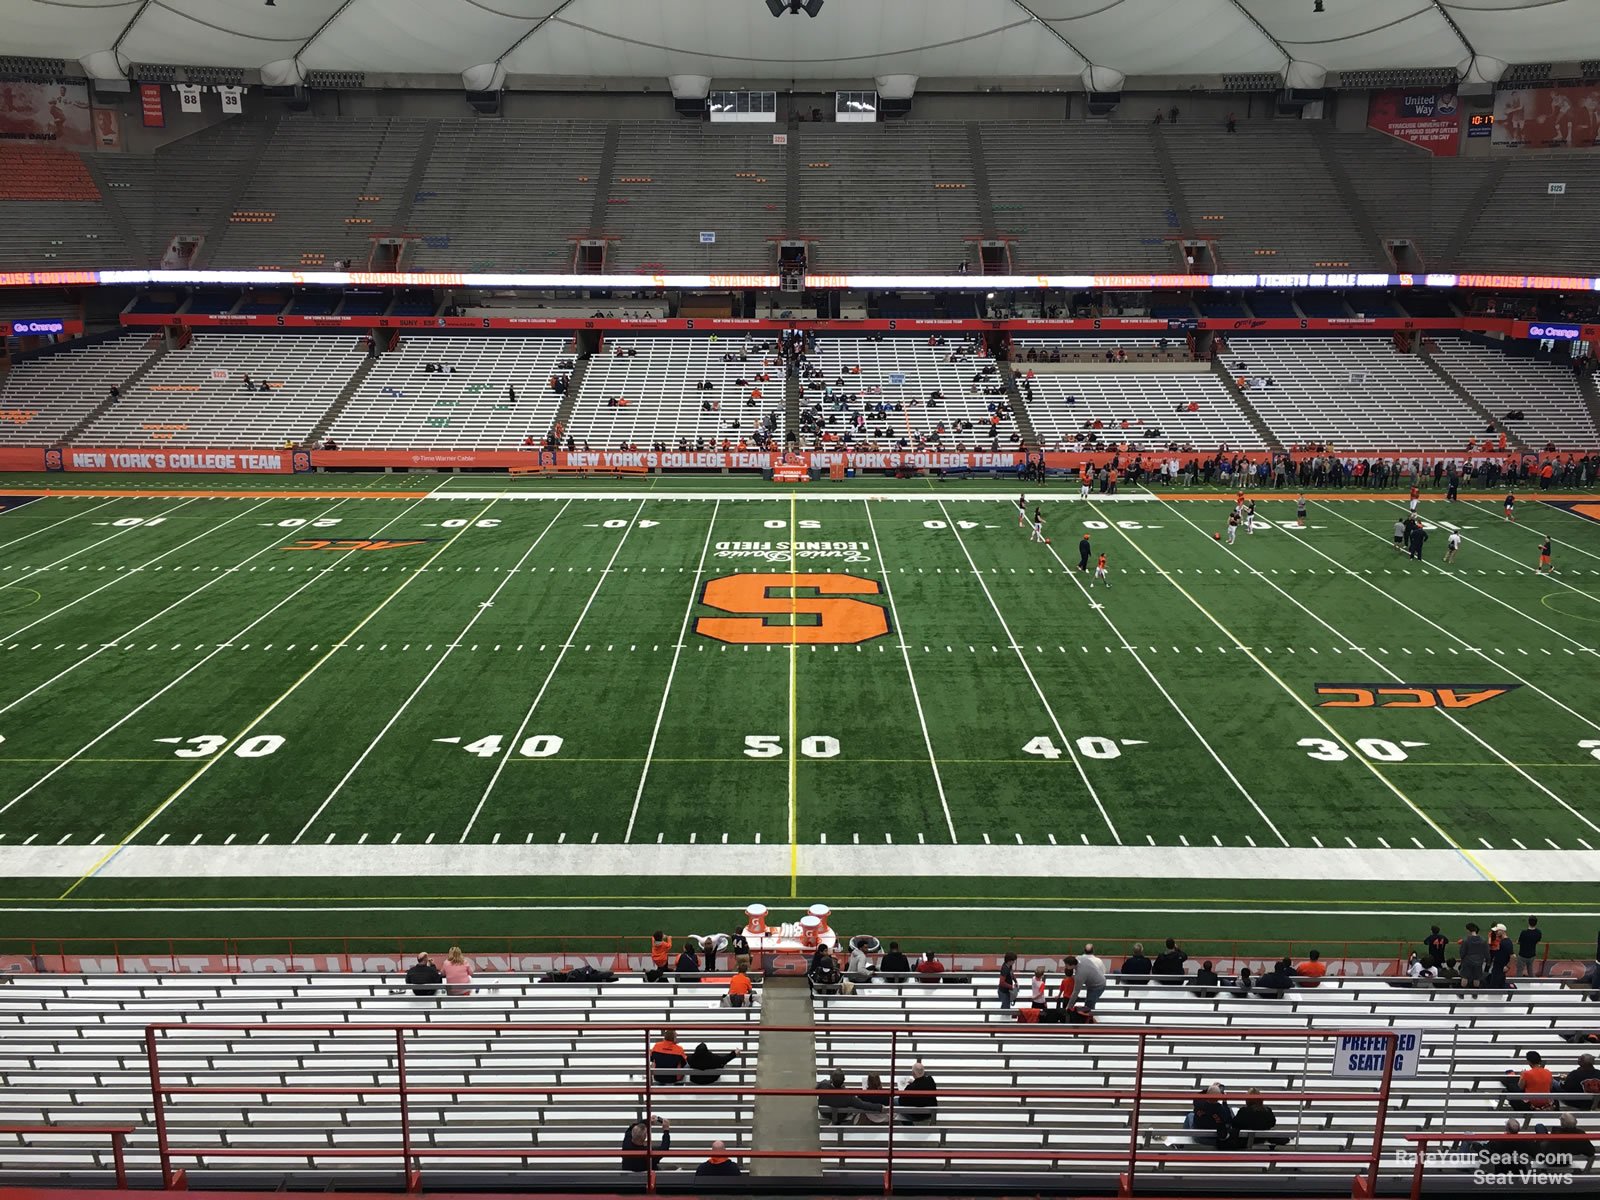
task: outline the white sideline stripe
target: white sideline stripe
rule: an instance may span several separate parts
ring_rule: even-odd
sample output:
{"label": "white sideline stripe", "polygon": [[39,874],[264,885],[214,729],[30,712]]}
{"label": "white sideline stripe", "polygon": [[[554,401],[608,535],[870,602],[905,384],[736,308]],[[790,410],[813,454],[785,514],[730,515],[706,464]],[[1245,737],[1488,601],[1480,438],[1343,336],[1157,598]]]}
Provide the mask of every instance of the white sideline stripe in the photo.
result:
{"label": "white sideline stripe", "polygon": [[[1399,605],[1488,663],[1559,707],[1594,730],[1600,731],[1600,724],[1583,715],[1537,685],[1515,673],[1501,661],[1492,658],[1480,648],[1472,646],[1469,642],[1361,576],[1353,576],[1361,582]],[[1580,649],[1588,649],[1580,641],[1534,617],[1530,614],[1477,587],[1457,572],[1445,570],[1441,572]],[[1382,542],[1387,541],[1379,534],[1367,529],[1340,513],[1332,514]],[[1312,548],[1295,530],[1284,528],[1283,531]],[[1317,549],[1320,555],[1329,561],[1337,563],[1336,559]]]}
{"label": "white sideline stripe", "polygon": [[679,660],[686,640],[687,625],[699,598],[702,578],[715,524],[720,507],[720,501],[715,503],[707,527],[706,536],[689,593],[689,598],[674,646],[674,651],[647,749],[623,841],[631,842],[642,799]]}
{"label": "white sideline stripe", "polygon": [[650,497],[646,496],[641,502],[626,526],[596,584],[572,628],[563,643],[544,680],[495,769],[458,840],[464,843],[508,763],[516,752],[538,707],[575,639],[599,592],[610,575],[623,547],[634,530]]}
{"label": "white sideline stripe", "polygon": [[954,535],[973,573],[995,613],[1008,642],[1015,653],[1091,798],[1115,841],[1120,845],[1122,840],[1088,776],[1076,751],[1074,742],[1066,734],[1001,611],[962,537],[957,523],[940,499],[939,507],[948,528]]}
{"label": "white sideline stripe", "polygon": [[[365,762],[369,756],[462,642],[473,626],[488,610],[488,605],[479,605],[463,628],[447,645],[445,650],[312,814],[291,841],[298,843]],[[505,573],[488,598],[490,605],[520,571],[524,564],[569,506],[569,501],[558,510],[511,569]]]}
{"label": "white sideline stripe", "polygon": [[[142,527],[142,525],[117,528],[113,533],[90,544],[76,549],[54,561],[0,585],[0,592],[16,586],[77,556]],[[199,497],[191,497],[155,515],[164,517],[195,501]]]}
{"label": "white sideline stripe", "polygon": [[[0,550],[5,549],[99,510],[110,505],[117,503],[119,498],[111,498],[80,512],[76,512],[50,524],[0,544]],[[19,511],[18,508],[4,511]]]}
{"label": "white sideline stripe", "polygon": [[1120,644],[1127,647],[1136,662],[1180,719],[1283,846],[1288,847],[1290,843],[1216,751],[1209,740],[1202,736],[1188,716],[1150,668],[1135,646],[1129,643],[1102,605],[1094,603],[1089,589],[1083,582],[1082,573],[1075,571],[1049,543],[1046,549],[1076,585],[1080,594],[1091,602],[1092,611],[1097,611]]}
{"label": "white sideline stripe", "polygon": [[[1350,755],[1350,759],[1366,770],[1453,849],[1462,861],[1475,868],[1479,877],[1488,882],[1496,881],[1473,852],[1467,850],[1364,755],[1319,712],[1190,593],[1120,526],[1114,526],[1132,549],[1142,557],[1264,673],[1304,712],[1321,726]],[[1178,513],[1181,519],[1199,531],[1187,518]],[[1164,507],[1174,507],[1163,501]]]}
{"label": "white sideline stripe", "polygon": [[[950,483],[950,492],[919,494],[870,491],[820,491],[804,494],[803,499],[850,502],[861,501],[932,503],[946,501],[1001,501],[1014,499],[1014,492],[961,492],[959,483]],[[598,500],[617,501],[638,499],[639,491],[556,491],[476,490],[472,491],[435,491],[425,498],[433,500]],[[788,494],[774,491],[752,492],[674,492],[652,492],[649,498],[659,501],[788,501]],[[1150,502],[1159,500],[1156,494],[1135,492],[1095,498],[1097,503]],[[1036,497],[1042,503],[1079,503],[1075,494],[1069,497],[1064,491],[1061,495],[1047,494]]]}
{"label": "white sideline stripe", "polygon": [[901,623],[896,607],[888,569],[882,554],[870,503],[862,502],[868,522],[878,566],[883,575],[883,582],[896,637],[901,650],[924,742],[928,753],[933,779],[952,844],[958,842],[940,771],[914,675],[905,634],[905,626]]}
{"label": "white sideline stripe", "polygon": [[[95,876],[100,879],[417,877],[458,879],[479,876],[617,876],[682,877],[690,860],[697,875],[787,877],[791,847],[784,840],[756,845],[697,843],[691,860],[685,859],[685,844],[545,843],[532,848],[521,843],[302,844],[290,855],[275,845],[129,845]],[[911,863],[902,846],[834,842],[798,847],[800,875],[815,878],[900,877],[914,864],[925,877],[1140,878],[1150,870],[1150,846],[1060,845],[971,844],[924,847]],[[1454,850],[1228,847],[1222,856],[1210,845],[1160,848],[1161,878],[1211,881],[1221,877],[1285,880],[1483,882],[1482,877]],[[1486,850],[1479,857],[1501,880],[1538,882],[1600,877],[1600,851]],[[0,847],[0,873],[17,878],[79,878],[98,861],[98,847],[39,845]]]}
{"label": "white sideline stripe", "polygon": [[[229,740],[125,835],[83,876],[79,877],[64,895],[69,894],[88,877],[116,859],[135,837],[157,819],[215,764],[225,756],[338,650],[343,643],[376,615],[413,580],[423,573],[421,569],[411,574],[372,611],[239,733]],[[234,643],[237,639],[298,596],[318,580],[329,577],[331,570],[313,572],[310,578],[216,648],[84,746],[0,810],[4,812],[47,779]],[[470,521],[424,562],[424,568],[446,550],[471,526]],[[379,534],[403,518],[422,501],[416,500],[380,527]]]}
{"label": "white sideline stripe", "polygon": [[[282,540],[281,534],[267,545],[249,555],[233,566],[221,569],[200,586],[179,598],[165,608],[136,625],[113,637],[104,639],[98,648],[45,680],[21,696],[0,708],[0,715],[3,715],[108,650],[116,647],[122,640],[131,636],[214,585],[230,577],[233,572],[276,547]],[[211,528],[165,553],[149,560],[145,566],[198,540],[264,505],[275,501],[266,500]],[[72,601],[40,621],[52,616],[132,575],[131,571],[119,575],[110,582]],[[346,502],[342,499],[320,513],[318,519]]]}
{"label": "white sideline stripe", "polygon": [[[1536,789],[1593,831],[1600,832],[1600,826],[1584,815],[1448,710],[1441,707],[1432,710],[1515,772]],[[1252,574],[1335,636],[1344,640],[1359,655],[1393,681],[1403,682],[1402,676],[1348,636],[1257,569]],[[1205,531],[1181,512],[1176,512],[1177,517],[1204,537]],[[1367,585],[1379,591],[1375,585]]]}

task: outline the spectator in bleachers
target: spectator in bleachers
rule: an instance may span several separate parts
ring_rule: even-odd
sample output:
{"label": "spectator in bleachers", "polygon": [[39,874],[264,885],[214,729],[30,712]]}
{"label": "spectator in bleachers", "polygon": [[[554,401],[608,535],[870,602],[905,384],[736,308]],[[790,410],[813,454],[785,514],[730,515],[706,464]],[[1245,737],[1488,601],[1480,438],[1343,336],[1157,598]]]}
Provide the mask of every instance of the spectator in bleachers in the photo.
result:
{"label": "spectator in bleachers", "polygon": [[248,392],[253,390],[253,383],[249,373],[245,372],[242,376],[242,385],[244,390]]}
{"label": "spectator in bleachers", "polygon": [[1289,990],[1295,986],[1296,972],[1289,957],[1284,957],[1275,964],[1272,969],[1262,975],[1256,983],[1256,991],[1261,995],[1271,998],[1281,998]]}
{"label": "spectator in bleachers", "polygon": [[[744,966],[739,966],[730,980],[727,996],[727,1003],[729,1007],[739,1008],[751,1006],[753,984]],[[748,954],[744,959],[748,962]]]}
{"label": "spectator in bleachers", "polygon": [[1248,965],[1240,967],[1239,973],[1233,984],[1233,989],[1237,995],[1242,997],[1250,995],[1254,989],[1256,981]]}
{"label": "spectator in bleachers", "polygon": [[1507,1092],[1529,1097],[1529,1099],[1510,1099],[1509,1104],[1516,1111],[1546,1110],[1555,1106],[1549,1095],[1553,1089],[1553,1075],[1544,1064],[1541,1055],[1535,1051],[1528,1051],[1525,1057],[1527,1067],[1521,1072],[1507,1071],[1501,1083]]}
{"label": "spectator in bleachers", "polygon": [[1320,951],[1316,949],[1310,949],[1307,960],[1297,966],[1296,971],[1301,980],[1301,987],[1317,987],[1327,972],[1327,965],[1320,960]]}
{"label": "spectator in bleachers", "polygon": [[1120,974],[1126,983],[1138,985],[1147,984],[1152,971],[1152,961],[1145,955],[1143,943],[1134,943],[1133,952],[1124,961]]}
{"label": "spectator in bleachers", "polygon": [[687,1057],[687,1065],[690,1071],[689,1083],[699,1086],[713,1086],[718,1083],[722,1070],[740,1053],[734,1050],[721,1055],[711,1050],[703,1040]]}
{"label": "spectator in bleachers", "polygon": [[934,951],[928,949],[923,955],[916,968],[918,977],[922,982],[939,982],[945,970],[944,965],[938,958]]}
{"label": "spectator in bleachers", "polygon": [[420,952],[415,962],[408,970],[404,981],[411,986],[414,994],[425,996],[436,995],[438,985],[444,983],[444,977],[432,962],[431,957],[427,952]]}
{"label": "spectator in bleachers", "polygon": [[1250,1088],[1244,1104],[1234,1115],[1229,1133],[1225,1141],[1219,1141],[1219,1145],[1230,1150],[1241,1150],[1282,1145],[1292,1139],[1288,1136],[1281,1135],[1273,1137],[1264,1136],[1276,1127],[1276,1116],[1260,1097],[1259,1089]]}
{"label": "spectator in bleachers", "polygon": [[700,978],[700,964],[697,952],[700,943],[691,936],[685,942],[674,965],[674,974],[679,982],[698,982]]}
{"label": "spectator in bleachers", "polygon": [[1578,1065],[1560,1078],[1559,1089],[1564,1094],[1561,1101],[1564,1106],[1583,1109],[1592,1109],[1600,1100],[1600,1070],[1596,1070],[1594,1054],[1586,1053],[1579,1056]]}
{"label": "spectator in bleachers", "polygon": [[[1546,1163],[1569,1162],[1575,1158],[1595,1159],[1595,1150],[1591,1140],[1558,1140],[1552,1139],[1542,1145],[1540,1151]],[[1576,1135],[1586,1132],[1579,1126],[1576,1113],[1561,1113],[1555,1133],[1562,1135]],[[1547,1132],[1543,1126],[1535,1125],[1535,1131],[1541,1133]]]}
{"label": "spectator in bleachers", "polygon": [[725,1142],[719,1139],[711,1143],[709,1157],[698,1166],[696,1176],[720,1176],[724,1177],[739,1176],[741,1171],[737,1163],[728,1156]]}
{"label": "spectator in bleachers", "polygon": [[1092,1013],[1106,989],[1107,983],[1104,962],[1093,952],[1093,946],[1089,943],[1081,955],[1076,956],[1074,975],[1076,983],[1074,998],[1078,1005]]}
{"label": "spectator in bleachers", "polygon": [[1225,123],[1225,131],[1230,134],[1235,134],[1237,131],[1237,120],[1235,115],[1231,110],[1226,114]]}
{"label": "spectator in bleachers", "polygon": [[1178,105],[1173,104],[1168,111],[1168,119],[1169,123],[1174,124],[1178,123],[1179,113]]}
{"label": "spectator in bleachers", "polygon": [[650,954],[652,966],[645,974],[646,982],[658,982],[664,980],[670,959],[672,941],[662,931],[658,930],[653,933]]}
{"label": "spectator in bleachers", "polygon": [[1466,926],[1466,934],[1460,941],[1460,956],[1459,971],[1463,984],[1474,987],[1482,984],[1487,967],[1489,948],[1486,940],[1480,934],[1477,923],[1468,922]]}
{"label": "spectator in bleachers", "polygon": [[851,940],[851,950],[844,976],[853,984],[869,983],[872,979],[872,965],[867,953],[859,940]]}
{"label": "spectator in bleachers", "polygon": [[826,1078],[817,1080],[819,1116],[831,1125],[845,1125],[855,1123],[859,1112],[868,1111],[869,1105],[881,1108],[881,1103],[869,1101],[846,1089],[846,1077],[844,1071],[834,1070]]}
{"label": "spectator in bleachers", "polygon": [[1192,1111],[1186,1115],[1183,1124],[1185,1129],[1190,1130],[1197,1141],[1206,1141],[1221,1146],[1230,1133],[1234,1118],[1233,1110],[1222,1098],[1224,1091],[1222,1083],[1213,1083],[1193,1103]]}
{"label": "spectator in bleachers", "polygon": [[631,1123],[625,1134],[622,1145],[621,1166],[624,1171],[639,1172],[661,1168],[665,1156],[650,1153],[651,1149],[671,1150],[670,1120],[663,1116],[655,1116],[654,1121],[661,1130],[659,1142],[652,1148],[649,1123],[642,1120]]}
{"label": "spectator in bleachers", "polygon": [[1214,969],[1212,960],[1205,960],[1195,974],[1193,981],[1194,985],[1193,990],[1195,995],[1201,998],[1211,998],[1216,996],[1219,989],[1220,980]]}
{"label": "spectator in bleachers", "polygon": [[1004,1011],[1012,1008],[1017,988],[1015,973],[1015,967],[1017,956],[1014,951],[1007,951],[1004,956],[999,970],[996,990],[999,1007]]}
{"label": "spectator in bleachers", "polygon": [[901,1122],[912,1124],[930,1124],[936,1116],[937,1102],[937,1085],[933,1076],[927,1072],[922,1062],[918,1059],[913,1065],[910,1077],[901,1088],[897,1108]]}
{"label": "spectator in bleachers", "polygon": [[813,958],[808,974],[808,978],[814,995],[836,995],[841,991],[843,978],[837,962],[828,948],[824,945]]}
{"label": "spectator in bleachers", "polygon": [[466,959],[459,945],[452,945],[447,952],[446,962],[442,974],[447,985],[447,994],[454,996],[466,996],[471,994],[472,964]]}
{"label": "spectator in bleachers", "polygon": [[1423,942],[1432,966],[1436,969],[1443,966],[1449,939],[1441,933],[1439,925],[1435,924],[1430,927],[1430,932]]}
{"label": "spectator in bleachers", "polygon": [[1165,948],[1157,957],[1152,966],[1152,973],[1157,983],[1168,985],[1179,985],[1186,981],[1185,964],[1189,956],[1176,944],[1175,939],[1169,937],[1166,941]]}
{"label": "spectator in bleachers", "polygon": [[1501,988],[1508,987],[1507,974],[1512,956],[1512,943],[1505,925],[1498,923],[1491,927],[1489,938],[1489,969],[1485,980],[1486,986]]}
{"label": "spectator in bleachers", "polygon": [[682,1046],[677,1042],[675,1029],[668,1027],[663,1030],[661,1038],[652,1045],[649,1056],[653,1071],[653,1080],[656,1085],[676,1086],[683,1082],[683,1071],[688,1065],[688,1059]]}
{"label": "spectator in bleachers", "polygon": [[911,975],[911,968],[908,957],[902,952],[898,941],[891,941],[887,951],[880,963],[880,970],[886,982],[903,982]]}

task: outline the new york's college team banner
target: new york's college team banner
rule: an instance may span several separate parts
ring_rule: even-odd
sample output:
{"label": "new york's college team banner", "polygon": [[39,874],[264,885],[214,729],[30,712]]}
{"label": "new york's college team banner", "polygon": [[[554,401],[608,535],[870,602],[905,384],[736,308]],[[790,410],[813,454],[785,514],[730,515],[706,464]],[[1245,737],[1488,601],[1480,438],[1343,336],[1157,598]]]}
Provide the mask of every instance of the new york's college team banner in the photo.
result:
{"label": "new york's college team banner", "polygon": [[1374,92],[1369,101],[1368,124],[1370,128],[1427,150],[1435,156],[1454,156],[1458,155],[1460,136],[1460,105],[1454,89],[1394,89]]}
{"label": "new york's college team banner", "polygon": [[45,451],[45,468],[52,471],[84,472],[281,474],[311,469],[308,452],[290,450],[171,448],[116,448],[70,447]]}

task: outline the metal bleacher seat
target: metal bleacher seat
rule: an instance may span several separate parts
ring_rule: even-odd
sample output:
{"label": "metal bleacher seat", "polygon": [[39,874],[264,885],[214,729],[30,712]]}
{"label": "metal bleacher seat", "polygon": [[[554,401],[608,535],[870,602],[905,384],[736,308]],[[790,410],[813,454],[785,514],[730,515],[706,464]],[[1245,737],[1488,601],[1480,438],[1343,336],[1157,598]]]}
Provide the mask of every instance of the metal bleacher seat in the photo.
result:
{"label": "metal bleacher seat", "polygon": [[1248,388],[1247,397],[1269,427],[1287,444],[1322,442],[1342,450],[1433,449],[1461,451],[1472,438],[1483,436],[1484,421],[1438,378],[1418,355],[1398,353],[1386,338],[1328,338],[1324,339],[1240,338],[1232,340],[1220,359],[1232,375],[1272,381]]}
{"label": "metal bleacher seat", "polygon": [[[933,346],[927,338],[889,337],[880,339],[819,337],[810,359],[822,373],[807,380],[802,405],[820,413],[823,432],[837,436],[850,431],[855,443],[876,443],[888,450],[902,440],[932,439],[939,426],[945,427],[936,444],[943,449],[1014,450],[1019,435],[1014,415],[1004,416],[998,424],[998,439],[991,439],[990,404],[1009,403],[1009,396],[981,390],[1000,386],[999,374],[985,375],[980,384],[973,379],[996,364],[986,352],[968,341],[956,340]],[[902,404],[902,410],[866,416],[864,429],[854,429],[854,417],[867,403]],[[971,421],[971,431],[955,431],[957,420]],[[942,392],[942,397],[929,406],[934,391]],[[858,393],[860,399],[843,398]]]}
{"label": "metal bleacher seat", "polygon": [[[507,450],[521,447],[527,438],[542,439],[551,429],[561,398],[548,387],[558,361],[570,355],[568,339],[560,337],[405,337],[398,348],[380,357],[326,434],[343,448]],[[425,371],[429,363],[454,368],[449,374]],[[517,399],[512,403],[507,390],[514,387]]]}
{"label": "metal bleacher seat", "polygon": [[[414,996],[399,976],[42,976],[16,976],[0,993],[0,1124],[130,1123],[128,1165],[137,1181],[158,1166],[144,1032],[152,1023],[181,1026],[157,1034],[162,1087],[234,1087],[240,1092],[172,1094],[165,1109],[170,1143],[188,1152],[176,1164],[198,1180],[271,1180],[312,1166],[345,1177],[394,1179],[394,1154],[378,1162],[337,1152],[369,1148],[398,1152],[400,1133],[394,1024],[428,1026],[405,1035],[407,1082],[414,1090],[409,1115],[413,1145],[435,1175],[503,1178],[507,1172],[615,1171],[622,1130],[642,1113],[646,1051],[663,1026],[678,1022],[687,1047],[703,1039],[719,1051],[741,1052],[723,1071],[717,1087],[754,1086],[760,1010],[720,1008],[722,984],[643,983],[635,977],[608,984],[534,983],[526,977],[476,978],[471,996]],[[736,1093],[690,1095],[658,1086],[651,1110],[671,1118],[676,1136],[694,1146],[722,1137],[733,1148],[749,1146],[753,1099]],[[9,1181],[78,1178],[110,1166],[107,1146],[22,1135],[0,1140],[0,1171]],[[447,1149],[606,1150],[601,1158],[438,1158]],[[205,1155],[223,1149],[304,1148],[306,1158]],[[365,1095],[307,1090],[367,1088]],[[612,1089],[567,1095],[554,1088]],[[463,1023],[506,1028],[445,1028]],[[261,1024],[295,1026],[275,1033]]]}
{"label": "metal bleacher seat", "polygon": [[1560,450],[1590,449],[1600,445],[1600,435],[1569,367],[1530,358],[1509,356],[1498,350],[1460,338],[1439,338],[1432,358],[1498,419],[1509,411],[1521,410],[1525,418],[1505,423],[1509,429],[1536,450],[1551,442]]}
{"label": "metal bleacher seat", "polygon": [[[272,448],[305,439],[364,360],[360,339],[350,335],[222,334],[196,334],[186,348],[169,353],[75,440],[82,445],[121,446],[163,445],[223,448]],[[248,373],[256,390],[264,383],[270,385],[270,393],[243,389],[243,376]]]}
{"label": "metal bleacher seat", "polygon": [[[1600,166],[1583,154],[1559,150],[1544,152],[1523,152],[1504,156],[1506,170],[1476,218],[1462,246],[1460,268],[1477,270],[1546,271],[1562,273],[1589,272],[1600,268],[1600,252],[1594,247],[1592,214],[1600,188]],[[1565,189],[1557,195],[1549,192],[1550,183],[1561,182]]]}
{"label": "metal bleacher seat", "polygon": [[[778,414],[777,439],[782,440],[784,397],[784,368],[776,357],[770,339],[621,337],[608,339],[587,363],[568,431],[578,442],[589,442],[594,449],[615,449],[630,443],[646,449],[659,440],[675,451],[679,439],[721,441],[748,438],[767,414]],[[714,384],[713,390],[697,390],[703,380]],[[770,374],[770,382],[756,381],[759,374]],[[704,411],[706,403],[719,406],[713,411]],[[749,381],[742,387],[735,384],[740,377]],[[614,400],[627,400],[625,405],[609,404]],[[730,353],[734,362],[722,361]]]}
{"label": "metal bleacher seat", "polygon": [[120,384],[155,354],[147,334],[118,337],[17,362],[0,384],[0,415],[0,431],[0,444],[45,446],[60,439],[105,399],[111,386]]}

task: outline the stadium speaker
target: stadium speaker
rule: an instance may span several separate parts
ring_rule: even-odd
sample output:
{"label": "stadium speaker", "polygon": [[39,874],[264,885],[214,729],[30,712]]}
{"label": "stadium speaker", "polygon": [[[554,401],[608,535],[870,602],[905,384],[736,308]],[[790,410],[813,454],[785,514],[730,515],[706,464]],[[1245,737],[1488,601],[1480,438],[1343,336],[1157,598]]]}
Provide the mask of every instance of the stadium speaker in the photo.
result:
{"label": "stadium speaker", "polygon": [[469,91],[464,94],[468,105],[475,111],[484,115],[499,115],[501,107],[501,93],[497,91]]}
{"label": "stadium speaker", "polygon": [[1119,92],[1087,92],[1086,110],[1089,116],[1108,116],[1114,112],[1120,104],[1123,93]]}

